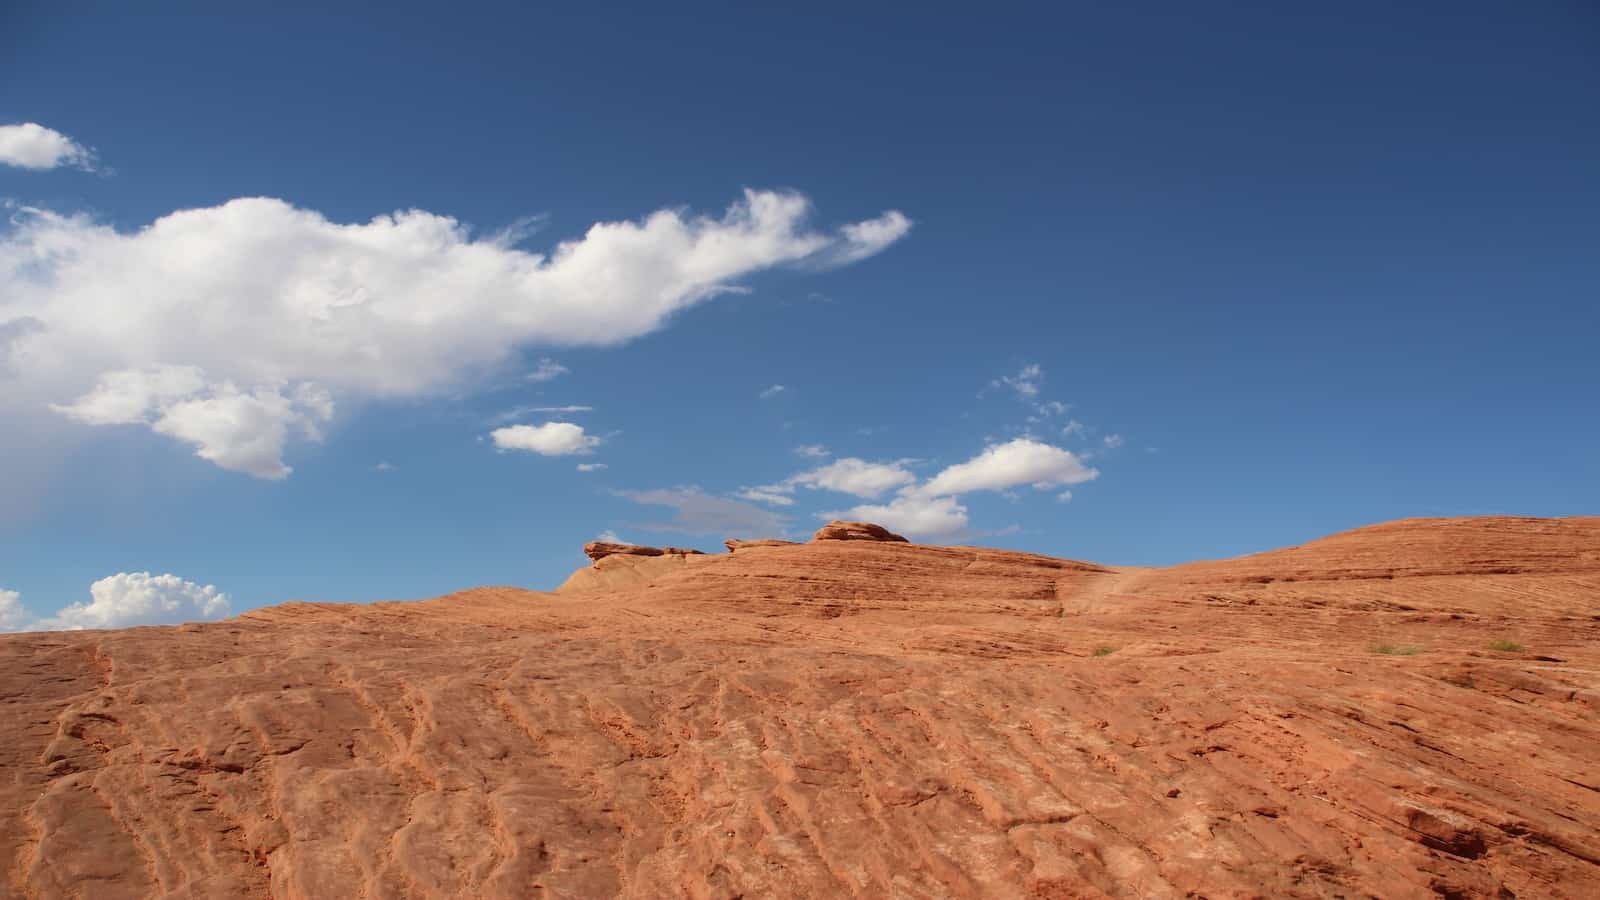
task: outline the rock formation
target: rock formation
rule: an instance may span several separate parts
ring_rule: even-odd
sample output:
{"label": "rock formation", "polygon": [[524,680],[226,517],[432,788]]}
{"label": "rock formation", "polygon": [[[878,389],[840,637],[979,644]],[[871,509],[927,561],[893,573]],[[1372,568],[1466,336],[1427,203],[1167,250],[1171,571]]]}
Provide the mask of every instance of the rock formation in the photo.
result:
{"label": "rock formation", "polygon": [[555,594],[485,587],[422,602],[357,605],[290,603],[209,625],[0,636],[0,895],[31,898],[620,897],[1598,897],[1600,881],[1600,519],[1483,519],[1393,522],[1246,558],[1157,569],[1115,567],[995,549],[833,541],[706,556],[604,556]]}
{"label": "rock formation", "polygon": [[762,547],[794,546],[797,542],[774,539],[759,539],[751,540],[729,539],[723,542],[730,553],[742,549]]}
{"label": "rock formation", "polygon": [[617,555],[655,557],[671,555],[702,555],[702,550],[668,547],[655,547],[640,545],[596,541],[585,544],[583,550],[588,557],[596,562],[604,558]]}
{"label": "rock formation", "polygon": [[828,541],[868,541],[909,543],[907,538],[889,531],[881,526],[870,523],[839,521],[835,520],[822,527],[813,536],[813,542]]}

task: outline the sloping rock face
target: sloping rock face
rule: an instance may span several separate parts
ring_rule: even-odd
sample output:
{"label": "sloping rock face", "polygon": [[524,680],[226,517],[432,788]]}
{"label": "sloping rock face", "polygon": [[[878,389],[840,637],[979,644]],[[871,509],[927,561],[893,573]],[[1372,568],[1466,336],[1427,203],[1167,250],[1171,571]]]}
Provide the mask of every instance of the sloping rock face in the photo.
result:
{"label": "sloping rock face", "polygon": [[555,595],[489,587],[413,604],[288,604],[205,626],[0,636],[0,894],[23,897],[1183,897],[1597,897],[1600,882],[1600,519],[1395,522],[1245,559],[1161,569],[1118,568],[990,549],[830,541],[703,557],[609,557],[582,571],[626,570],[643,580]]}
{"label": "sloping rock face", "polygon": [[597,561],[610,556],[623,555],[653,557],[668,555],[702,555],[702,550],[668,547],[657,548],[649,546],[596,541],[587,543],[584,547],[584,553],[592,560]]}
{"label": "sloping rock face", "polygon": [[870,523],[838,521],[836,520],[824,526],[814,534],[813,541],[868,541],[910,543],[905,537],[891,532],[881,526]]}

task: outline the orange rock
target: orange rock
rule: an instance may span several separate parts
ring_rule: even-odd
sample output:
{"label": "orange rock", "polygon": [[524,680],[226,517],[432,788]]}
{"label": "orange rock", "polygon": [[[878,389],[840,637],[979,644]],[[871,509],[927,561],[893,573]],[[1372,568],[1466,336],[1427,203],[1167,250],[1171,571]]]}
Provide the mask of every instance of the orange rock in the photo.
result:
{"label": "orange rock", "polygon": [[597,561],[608,556],[619,555],[627,555],[651,557],[667,555],[696,555],[703,554],[701,550],[670,547],[661,548],[639,545],[595,541],[585,544],[584,553],[592,560]]}
{"label": "orange rock", "polygon": [[822,541],[869,541],[909,543],[905,537],[891,532],[881,526],[870,523],[839,521],[835,520],[822,527],[813,536],[813,542]]}
{"label": "orange rock", "polygon": [[794,546],[797,542],[774,539],[758,539],[752,540],[728,539],[723,543],[730,553],[742,549],[762,547],[787,546]]}
{"label": "orange rock", "polygon": [[1161,569],[1108,566],[996,549],[833,541],[718,555],[603,556],[558,593],[484,587],[418,603],[291,603],[204,625],[0,636],[0,897],[777,897],[1600,896],[1600,519],[1488,518],[1392,522],[1254,556]]}

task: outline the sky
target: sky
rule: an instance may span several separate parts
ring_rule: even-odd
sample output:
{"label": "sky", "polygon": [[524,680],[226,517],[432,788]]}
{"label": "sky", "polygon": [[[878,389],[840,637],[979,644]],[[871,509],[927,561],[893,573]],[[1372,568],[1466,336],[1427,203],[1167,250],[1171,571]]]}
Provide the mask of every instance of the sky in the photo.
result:
{"label": "sky", "polygon": [[117,626],[212,618],[281,602],[416,599],[489,583],[548,589],[585,562],[580,546],[598,538],[719,550],[723,538],[805,537],[832,516],[871,520],[931,543],[991,545],[1114,564],[1159,565],[1257,552],[1396,517],[1495,514],[1551,516],[1600,513],[1600,15],[1589,2],[927,4],[809,4],[785,10],[706,5],[489,4],[274,5],[247,12],[210,5],[24,2],[0,8],[0,631]]}

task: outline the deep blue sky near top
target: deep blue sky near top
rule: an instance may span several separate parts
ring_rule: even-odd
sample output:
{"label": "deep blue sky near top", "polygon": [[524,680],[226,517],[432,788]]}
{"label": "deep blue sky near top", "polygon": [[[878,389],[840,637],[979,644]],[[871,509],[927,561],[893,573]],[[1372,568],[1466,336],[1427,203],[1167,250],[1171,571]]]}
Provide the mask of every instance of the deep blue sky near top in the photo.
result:
{"label": "deep blue sky near top", "polygon": [[[783,268],[738,279],[750,292],[710,299],[620,347],[526,347],[571,369],[549,382],[490,381],[428,400],[342,402],[322,441],[290,443],[291,478],[271,482],[216,468],[146,428],[77,426],[60,456],[0,497],[0,582],[42,613],[85,598],[88,582],[118,571],[168,572],[227,591],[236,610],[292,599],[397,600],[496,582],[548,588],[584,561],[577,548],[606,529],[632,540],[716,548],[725,534],[651,531],[672,513],[613,493],[693,486],[719,498],[815,466],[792,451],[805,443],[866,460],[912,459],[923,477],[1020,433],[1030,404],[993,380],[1038,364],[1041,400],[1068,402],[1087,435],[1036,425],[1037,438],[1088,456],[1100,473],[1059,504],[1049,492],[967,494],[973,541],[1111,563],[1160,564],[1253,552],[1403,515],[1600,513],[1600,12],[1587,2],[1306,4],[1085,3],[767,10],[730,6],[379,5],[219,14],[208,5],[8,3],[0,14],[0,123],[40,122],[94,148],[107,172],[0,170],[0,197],[136,229],[173,210],[271,196],[345,223],[416,207],[492,231],[534,214],[544,219],[525,246],[542,251],[600,221],[634,219],[666,206],[718,214],[746,188],[790,188],[810,198],[820,227],[902,210],[916,225],[880,255],[828,272]],[[496,413],[523,404],[595,406],[569,417],[606,442],[589,458],[495,452],[483,439]],[[784,514],[795,536],[862,500],[803,490]]]}

